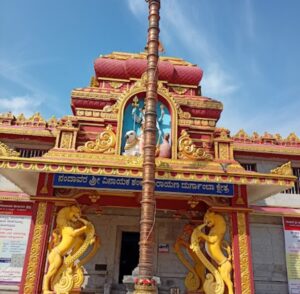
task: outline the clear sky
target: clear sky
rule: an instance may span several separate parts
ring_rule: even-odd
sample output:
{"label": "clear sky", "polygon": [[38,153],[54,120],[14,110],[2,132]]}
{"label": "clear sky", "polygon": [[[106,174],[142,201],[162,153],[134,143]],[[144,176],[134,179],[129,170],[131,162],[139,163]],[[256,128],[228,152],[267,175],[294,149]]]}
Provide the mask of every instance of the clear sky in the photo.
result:
{"label": "clear sky", "polygon": [[[242,127],[249,133],[255,131],[262,132],[280,133],[285,136],[294,131],[300,136],[300,93],[299,71],[300,65],[300,0],[294,0],[161,0],[161,38],[166,50],[165,55],[180,57],[199,65],[204,71],[204,77],[201,83],[203,95],[222,101],[225,107],[219,125],[230,129],[234,135]],[[27,116],[39,110],[45,118],[70,114],[70,92],[73,88],[87,86],[93,73],[93,61],[101,54],[106,54],[114,51],[141,52],[145,46],[147,26],[147,3],[143,0],[53,0],[49,1],[33,0],[20,1],[14,0],[2,0],[0,4],[0,112],[12,110],[15,115],[24,112]]]}

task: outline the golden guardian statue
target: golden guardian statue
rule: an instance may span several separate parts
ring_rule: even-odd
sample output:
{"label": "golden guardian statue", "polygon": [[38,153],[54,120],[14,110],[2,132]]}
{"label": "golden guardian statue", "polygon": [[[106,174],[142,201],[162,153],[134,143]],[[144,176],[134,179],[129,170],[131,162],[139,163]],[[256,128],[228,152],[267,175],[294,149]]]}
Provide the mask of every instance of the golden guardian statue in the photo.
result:
{"label": "golden guardian statue", "polygon": [[[226,223],[223,216],[214,212],[207,211],[204,217],[204,223],[195,228],[191,236],[191,245],[190,247],[195,253],[209,272],[206,276],[205,280],[203,284],[203,289],[206,294],[223,294],[225,290],[225,284],[227,287],[227,294],[233,294],[233,284],[231,278],[232,265],[231,262],[231,248],[224,239],[224,236],[226,232]],[[214,263],[211,263],[202,251],[200,244],[201,242],[205,242],[205,250]],[[209,233],[205,234],[202,230],[206,227],[209,229]]]}
{"label": "golden guardian statue", "polygon": [[[48,264],[49,264],[48,270],[44,277],[43,284],[43,293],[46,294],[54,293],[59,294],[67,294],[74,289],[80,289],[84,281],[84,276],[83,265],[94,256],[99,247],[99,241],[95,234],[95,230],[93,224],[87,220],[81,217],[81,210],[76,206],[69,206],[61,209],[58,213],[56,220],[56,227],[53,232],[52,236],[52,240],[49,246]],[[88,249],[90,245],[93,245],[93,249],[82,260],[78,260]]]}

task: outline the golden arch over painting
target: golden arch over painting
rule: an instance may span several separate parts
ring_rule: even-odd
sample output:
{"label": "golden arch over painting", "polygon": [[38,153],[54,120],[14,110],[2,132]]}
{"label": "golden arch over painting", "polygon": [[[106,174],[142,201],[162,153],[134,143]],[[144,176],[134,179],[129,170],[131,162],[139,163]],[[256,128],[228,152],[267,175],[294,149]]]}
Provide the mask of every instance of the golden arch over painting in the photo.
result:
{"label": "golden arch over painting", "polygon": [[[125,108],[130,100],[134,99],[134,97],[139,96],[145,94],[146,90],[146,79],[148,75],[144,74],[141,79],[136,82],[132,87],[119,98],[117,104],[119,105],[116,107],[118,110],[118,121],[123,123],[118,124],[116,147],[117,145],[117,153],[120,154],[122,149],[122,140],[124,117]],[[158,99],[164,101],[167,103],[166,107],[168,107],[170,111],[171,120],[170,124],[171,128],[171,142],[175,142],[177,142],[177,138],[178,119],[177,121],[179,105],[175,101],[168,89],[164,87],[162,82],[159,82],[158,87]],[[177,158],[177,146],[173,143],[172,148],[171,158]]]}

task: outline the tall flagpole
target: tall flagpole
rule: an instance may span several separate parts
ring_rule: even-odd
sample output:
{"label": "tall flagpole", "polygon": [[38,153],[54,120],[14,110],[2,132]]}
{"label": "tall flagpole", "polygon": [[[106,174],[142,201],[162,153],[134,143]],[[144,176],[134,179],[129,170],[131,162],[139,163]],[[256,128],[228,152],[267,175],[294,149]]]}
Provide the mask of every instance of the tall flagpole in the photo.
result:
{"label": "tall flagpole", "polygon": [[[157,116],[156,112],[157,96],[158,66],[158,60],[159,56],[158,52],[159,38],[159,20],[160,0],[147,0],[149,7],[149,14],[148,18],[149,22],[148,32],[147,53],[147,89],[145,103],[144,147],[143,176],[143,185],[141,205],[140,232],[140,241],[139,246],[140,250],[139,259],[139,283],[143,284],[145,282],[152,281],[154,272],[153,266],[154,256],[154,232],[156,203],[154,194],[155,186],[155,162],[156,140],[156,122]],[[137,284],[135,293],[157,293],[156,286],[149,286],[148,291],[144,289],[140,292]]]}

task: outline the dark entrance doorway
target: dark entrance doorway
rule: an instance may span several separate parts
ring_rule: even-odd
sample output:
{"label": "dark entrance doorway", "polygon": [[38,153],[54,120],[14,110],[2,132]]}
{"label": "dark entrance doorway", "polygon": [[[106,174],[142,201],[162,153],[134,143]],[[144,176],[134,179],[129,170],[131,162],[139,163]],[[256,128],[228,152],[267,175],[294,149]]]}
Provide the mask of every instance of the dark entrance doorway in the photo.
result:
{"label": "dark entrance doorway", "polygon": [[136,232],[122,232],[121,250],[120,261],[119,283],[122,283],[123,277],[125,275],[131,275],[134,268],[137,267],[139,259],[139,244],[140,234]]}

